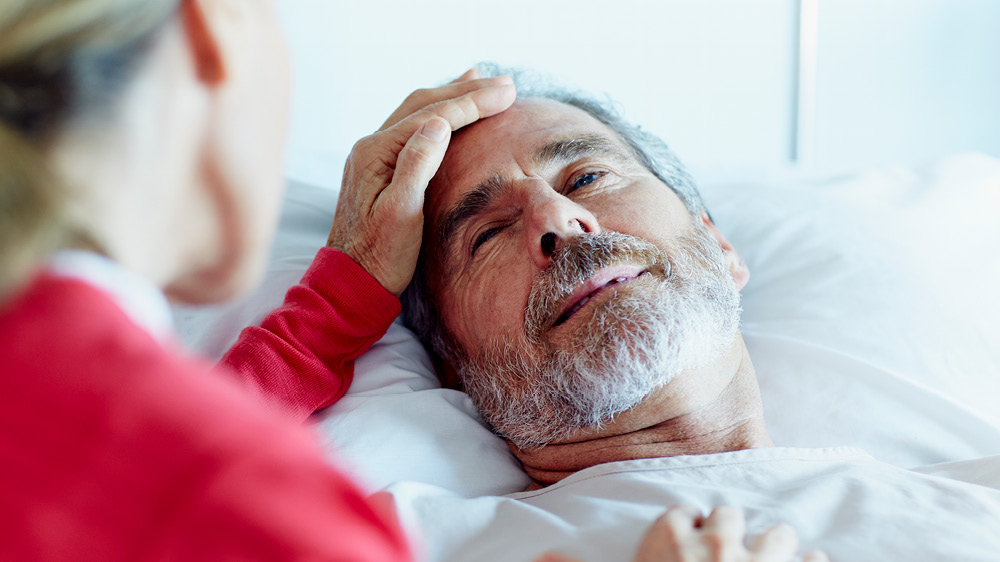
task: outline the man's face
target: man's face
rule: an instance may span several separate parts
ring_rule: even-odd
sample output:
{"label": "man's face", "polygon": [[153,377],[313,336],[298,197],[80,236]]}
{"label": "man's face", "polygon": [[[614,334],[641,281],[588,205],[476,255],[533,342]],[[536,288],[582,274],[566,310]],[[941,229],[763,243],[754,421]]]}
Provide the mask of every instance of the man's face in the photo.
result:
{"label": "man's face", "polygon": [[592,426],[634,405],[678,374],[730,346],[737,332],[739,299],[716,237],[695,220],[675,193],[640,164],[613,131],[581,110],[549,100],[523,100],[504,113],[480,122],[457,134],[427,195],[428,281],[448,333],[462,351],[454,366],[488,422],[519,444],[541,443],[564,437],[573,429]]}

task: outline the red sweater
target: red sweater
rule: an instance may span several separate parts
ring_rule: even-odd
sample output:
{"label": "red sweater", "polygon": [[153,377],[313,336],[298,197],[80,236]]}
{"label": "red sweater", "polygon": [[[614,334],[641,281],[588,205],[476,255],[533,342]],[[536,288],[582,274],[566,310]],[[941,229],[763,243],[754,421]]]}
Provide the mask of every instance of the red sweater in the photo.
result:
{"label": "red sweater", "polygon": [[[104,293],[80,281],[42,276],[23,294],[0,310],[0,369],[4,385],[0,403],[0,560],[216,560],[407,560],[411,554],[391,514],[367,503],[358,488],[326,463],[310,431],[260,405],[228,377],[220,377],[205,363],[180,357],[135,325]],[[339,398],[350,384],[353,360],[381,336],[399,310],[399,303],[348,257],[324,248],[299,285],[289,291],[285,305],[270,315],[260,328],[247,329],[225,359],[262,395],[273,397],[300,417]]]}

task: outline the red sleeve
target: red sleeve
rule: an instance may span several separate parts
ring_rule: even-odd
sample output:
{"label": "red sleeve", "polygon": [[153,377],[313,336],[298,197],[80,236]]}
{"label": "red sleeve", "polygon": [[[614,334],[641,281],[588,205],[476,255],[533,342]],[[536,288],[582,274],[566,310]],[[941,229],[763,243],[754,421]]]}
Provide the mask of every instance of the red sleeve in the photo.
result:
{"label": "red sleeve", "polygon": [[181,516],[162,522],[163,547],[152,558],[163,560],[303,560],[404,562],[412,559],[407,542],[392,511],[368,502],[347,478],[330,469],[316,452],[315,444],[301,437],[301,433],[272,431],[268,427],[256,426],[254,435],[241,441],[255,441],[258,445],[252,454],[245,447],[239,455],[228,456],[224,465],[203,482],[197,482],[191,503]]}
{"label": "red sleeve", "polygon": [[359,265],[340,251],[322,247],[298,285],[288,291],[283,305],[265,317],[260,326],[245,328],[236,343],[221,360],[221,364],[236,372],[248,387],[298,419],[304,419],[317,410],[333,403],[345,394],[352,381],[354,360],[368,349],[383,335],[400,311],[400,302]]}

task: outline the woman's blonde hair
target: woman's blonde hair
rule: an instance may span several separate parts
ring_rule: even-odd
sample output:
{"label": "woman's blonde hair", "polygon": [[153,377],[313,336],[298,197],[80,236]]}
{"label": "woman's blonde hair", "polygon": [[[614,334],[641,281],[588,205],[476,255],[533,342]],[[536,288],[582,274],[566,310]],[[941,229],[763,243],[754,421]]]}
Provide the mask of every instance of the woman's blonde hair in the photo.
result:
{"label": "woman's blonde hair", "polygon": [[25,282],[50,252],[78,236],[66,212],[66,194],[46,165],[45,148],[72,119],[100,120],[110,114],[117,96],[123,89],[156,34],[177,11],[180,0],[4,0],[0,5],[0,303],[6,300],[18,286]]}

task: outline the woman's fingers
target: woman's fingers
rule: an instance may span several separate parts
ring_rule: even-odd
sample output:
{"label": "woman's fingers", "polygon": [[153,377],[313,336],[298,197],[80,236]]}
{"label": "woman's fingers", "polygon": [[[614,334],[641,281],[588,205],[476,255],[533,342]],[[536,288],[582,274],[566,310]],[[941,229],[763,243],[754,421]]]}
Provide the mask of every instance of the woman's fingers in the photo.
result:
{"label": "woman's fingers", "polygon": [[577,559],[569,557],[556,553],[546,553],[539,557],[533,562],[581,562]]}
{"label": "woman's fingers", "polygon": [[[451,124],[439,117],[432,117],[414,132],[397,154],[391,147],[382,147],[382,152],[395,161],[390,167],[382,160],[376,166],[385,166],[388,174],[362,174],[358,176],[352,174],[349,165],[328,244],[345,252],[392,293],[398,297],[409,283],[416,266],[422,237],[423,195],[430,180],[436,172],[444,156],[451,133]],[[357,195],[349,199],[348,190],[352,191]]]}
{"label": "woman's fingers", "polygon": [[479,120],[499,113],[510,107],[515,102],[516,90],[512,83],[506,83],[475,89],[462,95],[433,103],[410,115],[389,128],[377,134],[406,140],[431,117],[436,116],[443,118],[451,125],[453,131]]}
{"label": "woman's fingers", "polygon": [[716,534],[729,544],[741,542],[746,533],[746,523],[742,511],[737,508],[729,506],[717,506],[705,520],[701,530],[706,534]]}
{"label": "woman's fingers", "polygon": [[[440,117],[432,117],[416,132],[410,137],[398,155],[391,183],[381,194],[375,204],[387,206],[385,216],[399,218],[402,223],[395,226],[411,231],[411,239],[417,242],[415,250],[419,252],[419,243],[422,232],[424,194],[429,183],[437,171],[444,157],[451,133],[450,124]],[[410,282],[408,277],[400,288],[400,292]],[[396,292],[393,288],[387,287],[392,292]]]}
{"label": "woman's fingers", "polygon": [[743,543],[746,533],[746,523],[743,513],[740,509],[729,506],[717,506],[704,521],[700,529],[700,542],[705,550],[704,558],[695,559],[710,561],[746,560],[750,559]]}
{"label": "woman's fingers", "polygon": [[386,194],[394,204],[406,206],[399,211],[410,213],[421,213],[423,206],[423,193],[432,178],[437,171],[444,156],[452,130],[450,124],[442,118],[436,116],[429,119],[412,135],[398,156],[392,181]]}
{"label": "woman's fingers", "polygon": [[[634,558],[634,562],[715,562],[728,561],[751,562],[790,562],[794,557],[798,548],[798,539],[793,529],[787,525],[775,526],[756,539],[750,549],[745,546],[746,532],[746,522],[743,512],[736,507],[722,506],[715,508],[708,517],[702,517],[696,508],[689,506],[674,506],[655,521],[644,537]],[[830,562],[821,552],[806,555],[802,562]]]}
{"label": "woman's fingers", "polygon": [[680,536],[687,536],[692,530],[703,525],[703,517],[701,511],[693,505],[681,505],[671,506],[654,524],[661,523],[673,531],[673,534]]}
{"label": "woman's fingers", "polygon": [[[374,134],[358,142],[348,159],[348,166],[352,172],[365,177],[363,189],[368,190],[365,197],[377,197],[384,190],[406,189],[415,185],[409,182],[399,183],[394,179],[401,174],[406,177],[411,176],[406,169],[400,169],[399,158],[404,147],[408,145],[415,134],[433,120],[443,121],[448,128],[453,131],[486,117],[492,116],[510,107],[517,95],[512,83],[475,90],[459,97],[435,103],[404,119],[389,129]],[[425,183],[419,185],[422,199],[422,191],[427,187]],[[378,178],[384,178],[385,182],[378,182]],[[434,147],[435,152],[440,147]]]}
{"label": "woman's fingers", "polygon": [[500,113],[512,105],[516,97],[516,91],[513,84],[508,83],[474,90],[458,97],[434,103],[407,117],[390,128],[367,137],[358,142],[348,161],[354,160],[357,153],[368,159],[367,170],[369,174],[391,177],[396,166],[399,153],[413,135],[418,130],[433,117],[439,117],[445,120],[453,131],[487,117]]}
{"label": "woman's fingers", "polygon": [[435,88],[418,89],[411,93],[380,127],[379,131],[385,130],[395,125],[407,117],[433,104],[462,96],[474,91],[492,87],[514,84],[510,75],[488,78],[473,78],[454,82]]}
{"label": "woman's fingers", "polygon": [[473,66],[458,77],[450,82],[448,84],[454,84],[465,81],[477,79],[481,77],[481,74],[478,66]]}
{"label": "woman's fingers", "polygon": [[654,522],[644,537],[634,557],[634,562],[677,562],[685,560],[684,552],[695,539],[696,528],[702,524],[701,512],[695,507],[687,505],[678,505],[670,508]]}
{"label": "woman's fingers", "polygon": [[789,560],[798,550],[798,539],[794,529],[787,525],[781,524],[771,528],[756,538],[750,550],[756,560],[766,561],[775,560]]}
{"label": "woman's fingers", "polygon": [[803,555],[802,562],[830,562],[830,560],[824,552],[820,551],[811,551]]}
{"label": "woman's fingers", "polygon": [[327,245],[344,252],[364,268],[388,290],[398,297],[411,279],[419,253],[423,221],[423,203],[425,190],[442,162],[452,131],[503,111],[513,104],[516,94],[511,78],[474,79],[476,71],[463,75],[467,80],[414,94],[399,110],[407,115],[387,121],[393,123],[390,127],[358,141],[347,160],[341,192]]}

